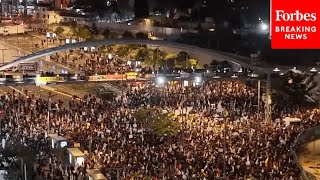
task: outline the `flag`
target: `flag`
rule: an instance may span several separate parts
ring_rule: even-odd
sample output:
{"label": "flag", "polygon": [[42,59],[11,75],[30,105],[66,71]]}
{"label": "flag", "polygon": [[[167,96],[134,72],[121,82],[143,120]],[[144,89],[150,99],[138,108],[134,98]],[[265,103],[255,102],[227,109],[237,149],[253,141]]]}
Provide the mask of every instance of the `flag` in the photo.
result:
{"label": "flag", "polygon": [[269,157],[267,157],[267,158],[264,163],[265,163],[266,168],[268,165]]}

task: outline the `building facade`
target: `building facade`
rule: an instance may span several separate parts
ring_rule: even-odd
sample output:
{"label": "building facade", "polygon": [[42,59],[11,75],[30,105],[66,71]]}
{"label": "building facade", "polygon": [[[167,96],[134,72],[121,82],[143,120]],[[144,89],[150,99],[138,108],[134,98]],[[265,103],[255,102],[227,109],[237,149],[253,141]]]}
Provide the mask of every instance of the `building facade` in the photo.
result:
{"label": "building facade", "polygon": [[55,9],[51,7],[46,5],[47,6],[43,5],[41,6],[37,6],[35,12],[35,16],[34,14],[35,19],[44,24],[56,24],[64,22],[66,23],[69,22],[75,22],[82,25],[85,24],[91,20],[91,19],[90,15],[87,15],[75,12],[68,10],[53,10]]}

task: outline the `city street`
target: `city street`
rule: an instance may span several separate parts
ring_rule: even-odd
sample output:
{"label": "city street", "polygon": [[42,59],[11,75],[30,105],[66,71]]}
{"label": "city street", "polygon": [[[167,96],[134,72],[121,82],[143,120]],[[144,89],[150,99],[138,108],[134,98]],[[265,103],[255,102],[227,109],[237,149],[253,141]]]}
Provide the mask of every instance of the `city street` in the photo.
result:
{"label": "city street", "polygon": [[[24,96],[28,96],[30,97],[33,93],[35,98],[39,98],[48,99],[49,95],[50,92],[51,94],[51,100],[54,102],[63,101],[63,106],[64,108],[68,108],[68,102],[73,98],[69,95],[52,91],[46,89],[38,86],[28,85],[26,86],[1,86],[0,89],[0,94],[8,94],[8,93],[12,94],[13,90],[17,93],[19,93],[19,92]],[[34,102],[36,101],[33,98]]]}

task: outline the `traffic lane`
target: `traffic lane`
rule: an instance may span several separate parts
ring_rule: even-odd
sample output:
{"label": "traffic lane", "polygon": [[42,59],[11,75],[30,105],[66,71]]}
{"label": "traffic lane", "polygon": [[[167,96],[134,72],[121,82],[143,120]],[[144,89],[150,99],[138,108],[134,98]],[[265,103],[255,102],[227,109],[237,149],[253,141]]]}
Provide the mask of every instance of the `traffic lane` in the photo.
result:
{"label": "traffic lane", "polygon": [[1,86],[0,89],[0,93],[1,95],[10,94],[8,93],[12,94],[13,93],[13,89],[8,86]]}
{"label": "traffic lane", "polygon": [[69,107],[68,102],[72,99],[66,97],[44,89],[40,88],[36,86],[26,86],[26,88],[28,95],[34,94],[37,100],[40,96],[43,99],[47,100],[49,96],[49,93],[51,92],[52,98],[51,96],[51,101],[57,103],[59,102],[59,100],[63,102],[62,107],[67,108]]}
{"label": "traffic lane", "polygon": [[66,108],[68,108],[69,101],[73,100],[72,99],[72,97],[63,95],[59,93],[57,93],[53,91],[47,90],[40,87],[34,86],[27,86],[23,87],[28,91],[28,94],[36,94],[34,95],[38,98],[40,97],[44,99],[48,99],[49,95],[50,92],[52,96],[51,99],[54,103],[55,102],[63,101],[63,106]]}

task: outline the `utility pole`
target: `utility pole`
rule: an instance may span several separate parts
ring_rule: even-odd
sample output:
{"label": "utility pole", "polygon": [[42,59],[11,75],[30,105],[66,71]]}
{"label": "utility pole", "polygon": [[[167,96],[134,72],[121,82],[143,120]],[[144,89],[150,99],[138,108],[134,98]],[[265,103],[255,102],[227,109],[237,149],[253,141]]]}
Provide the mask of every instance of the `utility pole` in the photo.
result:
{"label": "utility pole", "polygon": [[50,132],[50,117],[51,105],[50,101],[51,103],[51,96],[52,98],[51,92],[49,92],[48,97],[48,102],[47,107],[48,105],[47,109],[48,113],[47,122],[47,129],[49,135]]}
{"label": "utility pole", "polygon": [[18,119],[20,122],[20,108],[21,104],[20,100],[21,94],[19,91],[18,96],[18,110],[17,108],[18,112]]}
{"label": "utility pole", "polygon": [[223,166],[223,176],[225,180],[226,178],[226,117],[223,117],[224,121],[224,127],[223,134],[224,138],[223,145],[223,154],[224,158],[222,159],[224,159]]}
{"label": "utility pole", "polygon": [[33,48],[34,48],[33,40],[33,36],[31,36],[31,52],[33,53],[34,52]]}
{"label": "utility pole", "polygon": [[229,112],[226,110],[224,110],[223,113],[223,118],[224,124],[223,135],[224,139],[223,144],[223,157],[224,155],[223,160],[223,178],[224,180],[228,179],[226,177],[226,149],[227,151],[226,143],[226,131],[227,131],[226,127],[227,123],[227,117],[229,116]]}
{"label": "utility pole", "polygon": [[5,64],[4,51],[9,50],[7,49],[0,49],[0,50],[2,54],[2,60],[3,66]]}
{"label": "utility pole", "polygon": [[258,105],[257,103],[258,107],[258,114],[257,116],[259,119],[260,115],[260,106],[261,92],[261,82],[262,81],[258,80],[258,103],[257,101]]}
{"label": "utility pole", "polygon": [[24,180],[27,180],[27,173],[26,164],[24,164]]}
{"label": "utility pole", "polygon": [[267,82],[266,95],[265,110],[265,120],[267,121],[271,121],[271,111],[272,97],[271,82],[271,75],[269,72],[267,75]]}
{"label": "utility pole", "polygon": [[24,171],[24,161],[22,157],[21,159],[21,164],[20,171],[22,172],[20,172],[23,177]]}
{"label": "utility pole", "polygon": [[93,136],[89,135],[89,157],[91,157],[92,143],[92,137]]}

